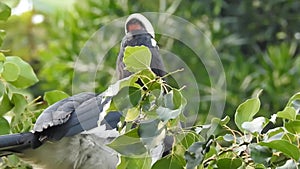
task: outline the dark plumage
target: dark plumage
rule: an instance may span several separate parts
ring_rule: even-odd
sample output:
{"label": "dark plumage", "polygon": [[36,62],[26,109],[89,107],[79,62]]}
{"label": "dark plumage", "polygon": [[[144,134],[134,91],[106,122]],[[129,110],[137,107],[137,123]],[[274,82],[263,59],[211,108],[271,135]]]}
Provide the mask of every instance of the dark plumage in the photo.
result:
{"label": "dark plumage", "polygon": [[[23,133],[0,136],[0,157],[14,153],[24,160],[29,162],[35,167],[40,167],[46,169],[52,169],[56,168],[63,169],[67,169],[71,168],[76,169],[82,168],[87,169],[103,168],[108,169],[114,169],[119,161],[117,153],[113,150],[106,146],[114,138],[118,136],[117,125],[120,120],[121,112],[110,112],[106,114],[105,107],[110,101],[111,97],[106,97],[101,94],[87,93],[88,92],[75,95],[60,101],[48,107],[38,118],[32,132]],[[117,70],[119,73],[119,79],[129,76],[130,72],[124,70],[124,64],[122,61],[124,49],[128,46],[138,46],[143,45],[148,47],[152,54],[151,67],[156,74],[160,76],[164,76],[164,67],[158,51],[159,50],[153,38],[155,33],[149,31],[149,23],[129,19],[126,23],[126,35],[121,44],[120,53],[117,62]],[[136,25],[130,26],[130,22],[141,25]],[[169,140],[165,145],[173,144]],[[132,31],[128,32],[129,27]]]}
{"label": "dark plumage", "polygon": [[153,38],[151,34],[144,29],[142,30],[135,30],[127,33],[123,39],[121,43],[120,51],[117,60],[117,64],[116,62],[117,67],[118,79],[122,79],[132,74],[123,68],[125,68],[125,64],[123,62],[124,52],[126,47],[129,46],[143,46],[141,45],[148,47],[151,52],[152,56],[151,62],[150,66],[154,73],[159,76],[161,77],[165,75],[166,74],[164,65],[161,57],[159,53],[159,48],[156,44],[156,42]]}

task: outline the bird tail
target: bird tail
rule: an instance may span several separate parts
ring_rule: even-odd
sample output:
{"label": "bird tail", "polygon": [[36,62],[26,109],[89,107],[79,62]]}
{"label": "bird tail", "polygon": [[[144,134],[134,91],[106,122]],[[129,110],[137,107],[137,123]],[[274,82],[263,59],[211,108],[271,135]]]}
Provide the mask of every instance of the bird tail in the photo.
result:
{"label": "bird tail", "polygon": [[17,153],[22,152],[22,150],[32,147],[34,140],[36,140],[36,135],[35,137],[34,133],[28,132],[24,132],[26,133],[11,134],[5,135],[1,135],[0,138],[0,157],[12,154],[13,153]]}

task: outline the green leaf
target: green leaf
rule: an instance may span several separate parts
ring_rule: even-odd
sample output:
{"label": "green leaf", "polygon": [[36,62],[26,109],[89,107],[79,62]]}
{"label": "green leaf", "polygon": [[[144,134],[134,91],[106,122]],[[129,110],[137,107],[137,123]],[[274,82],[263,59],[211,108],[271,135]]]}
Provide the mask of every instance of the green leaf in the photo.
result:
{"label": "green leaf", "polygon": [[22,120],[20,119],[23,117],[17,116],[24,112],[27,106],[28,102],[24,95],[17,93],[13,93],[12,98],[11,100],[14,105],[13,112],[16,113],[16,117],[18,117],[18,120]]}
{"label": "green leaf", "polygon": [[184,169],[185,164],[186,165],[185,161],[182,157],[175,154],[171,154],[171,155],[166,156],[157,161],[152,167],[151,169]]}
{"label": "green leaf", "polygon": [[139,129],[135,128],[126,133],[125,134],[118,137],[109,144],[107,145],[112,148],[118,152],[122,155],[133,156],[146,154],[147,150],[144,145],[141,141],[138,134],[138,130]]}
{"label": "green leaf", "polygon": [[289,100],[287,104],[287,107],[291,107],[294,101],[299,100],[300,100],[300,92],[299,92],[295,94],[289,99]]}
{"label": "green leaf", "polygon": [[0,135],[9,134],[10,132],[10,127],[8,122],[4,117],[0,117],[0,127],[1,125],[0,130]]}
{"label": "green leaf", "polygon": [[16,81],[18,78],[20,74],[20,68],[16,64],[8,62],[5,62],[3,66],[3,69],[2,76],[6,81],[11,82]]}
{"label": "green leaf", "polygon": [[191,131],[191,132],[184,133],[177,136],[176,139],[177,141],[175,142],[177,142],[181,145],[186,149],[188,149],[194,142],[203,141],[204,141],[203,137],[202,139],[201,136],[196,133]]}
{"label": "green leaf", "polygon": [[0,103],[0,117],[2,116],[12,109],[14,105],[13,104],[9,99],[8,95],[6,94],[5,93],[2,97],[2,99]]}
{"label": "green leaf", "polygon": [[266,166],[267,166],[272,156],[272,152],[271,149],[268,148],[257,144],[251,144],[249,145],[250,155],[252,159],[255,163],[260,163],[265,165]]}
{"label": "green leaf", "polygon": [[212,118],[211,122],[214,123],[216,123],[220,125],[220,126],[224,126],[230,121],[230,117],[228,116],[226,116],[222,119],[216,118]]}
{"label": "green leaf", "polygon": [[9,18],[11,14],[11,10],[10,7],[5,4],[1,2],[0,3],[0,21],[5,21]]}
{"label": "green leaf", "polygon": [[[5,56],[1,51],[0,53],[0,62],[4,62],[6,60]],[[0,34],[1,34],[1,30],[0,29]],[[0,45],[1,47],[1,42]],[[1,35],[0,36],[1,39]],[[0,73],[1,73],[1,72],[0,71]]]}
{"label": "green leaf", "polygon": [[172,110],[168,108],[162,107],[158,107],[156,111],[159,116],[159,118],[163,121],[167,121],[171,119],[174,119],[178,117],[182,111],[182,109],[178,109]]}
{"label": "green leaf", "polygon": [[129,86],[129,95],[130,101],[132,105],[133,106],[139,105],[138,104],[141,99],[141,92],[140,88],[132,87],[134,86]]}
{"label": "green leaf", "polygon": [[243,130],[242,125],[244,122],[251,121],[256,113],[259,111],[260,107],[260,101],[258,97],[250,99],[249,99],[245,101],[245,102],[238,106],[238,107],[235,114],[235,122],[238,128],[242,131],[244,131],[244,128]]}
{"label": "green leaf", "polygon": [[36,83],[38,80],[31,66],[20,58],[15,56],[8,56],[10,57],[6,57],[6,62],[4,63],[11,63],[17,65],[20,71],[20,73],[17,80],[10,82],[13,85],[18,88],[26,88]]}
{"label": "green leaf", "polygon": [[239,168],[242,164],[242,160],[237,158],[221,158],[223,159],[219,159],[217,162],[217,164],[218,168],[223,169],[227,168],[230,169],[235,169]]}
{"label": "green leaf", "polygon": [[125,119],[126,122],[131,121],[133,121],[138,118],[140,114],[140,110],[138,108],[134,107],[129,109],[128,110],[126,114]]}
{"label": "green leaf", "polygon": [[134,46],[136,47],[127,46],[125,49],[123,61],[124,62],[126,67],[125,69],[131,72],[135,73],[139,71],[141,71],[145,69],[150,69],[151,57],[151,53],[149,49],[147,47],[143,46]]}
{"label": "green leaf", "polygon": [[69,95],[62,91],[56,90],[51,91],[45,92],[43,99],[49,104],[47,105],[51,105],[59,101],[68,97],[69,97]]}
{"label": "green leaf", "polygon": [[131,169],[135,168],[146,169],[150,169],[151,167],[151,161],[152,161],[151,157],[136,157],[130,158],[132,157],[121,156],[120,159],[121,162],[120,163],[117,167],[117,169]]}
{"label": "green leaf", "polygon": [[266,146],[270,148],[275,149],[292,158],[297,161],[299,160],[300,156],[300,152],[297,146],[296,146],[285,140],[272,140],[274,141],[266,142],[262,142],[258,143],[259,145]]}
{"label": "green leaf", "polygon": [[279,111],[277,114],[277,118],[278,117],[290,120],[296,120],[296,110],[292,107],[285,107],[283,111]]}
{"label": "green leaf", "polygon": [[290,132],[294,134],[300,134],[300,121],[298,120],[294,121],[292,121],[285,123],[284,127]]}
{"label": "green leaf", "polygon": [[[4,30],[0,29],[0,48],[4,40],[6,33]],[[2,52],[1,54],[4,56]],[[0,58],[3,59],[3,58],[4,57]]]}

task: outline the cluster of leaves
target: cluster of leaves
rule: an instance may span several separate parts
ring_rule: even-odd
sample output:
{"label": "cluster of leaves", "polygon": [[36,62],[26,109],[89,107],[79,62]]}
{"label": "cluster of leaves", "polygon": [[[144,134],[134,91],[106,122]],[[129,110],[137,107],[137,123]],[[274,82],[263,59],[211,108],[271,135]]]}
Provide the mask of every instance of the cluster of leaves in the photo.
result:
{"label": "cluster of leaves", "polygon": [[[236,109],[234,120],[238,130],[230,128],[228,124],[231,118],[227,116],[223,119],[213,118],[211,124],[195,126],[185,129],[180,127],[179,122],[185,118],[181,115],[187,102],[179,90],[167,85],[161,78],[155,76],[149,67],[151,58],[150,53],[146,47],[128,47],[125,51],[124,63],[127,69],[135,74],[111,86],[107,91],[106,96],[112,96],[112,101],[107,111],[120,111],[124,112],[123,126],[120,130],[121,135],[108,145],[121,154],[121,162],[117,169],[130,168],[150,168],[154,169],[161,168],[185,168],[190,169],[199,168],[245,168],[249,169],[253,168],[295,168],[299,167],[300,151],[300,140],[299,136],[300,130],[300,117],[298,114],[299,108],[300,92],[291,97],[284,110],[273,115],[271,119],[261,116],[255,117],[260,109],[261,105],[259,97],[261,91],[253,98],[247,100]],[[174,141],[171,153],[157,161],[151,166],[151,150],[158,146],[167,135],[173,137]],[[136,84],[137,81],[142,82],[143,85]],[[216,135],[216,131],[223,133]]]}
{"label": "cluster of leaves", "polygon": [[[25,90],[39,81],[30,64],[29,64],[18,56],[7,56],[4,54],[8,53],[8,50],[0,50],[0,127],[0,135],[6,134],[23,132],[28,131],[32,128],[37,118],[42,111],[44,106],[40,106],[41,102],[37,102],[40,98],[33,99],[32,95]],[[3,158],[3,163],[1,163],[0,168],[31,168],[30,166],[25,164],[19,160],[16,156],[12,155],[5,158]],[[45,93],[44,100],[50,105],[59,100],[68,96],[64,93],[60,91],[51,91]],[[11,13],[11,9],[4,3],[0,2],[0,22],[4,22],[10,17]],[[4,38],[5,32],[4,30],[0,30],[1,33],[0,38],[0,47]]]}
{"label": "cluster of leaves", "polygon": [[[22,89],[27,88],[32,85],[39,81],[38,80],[31,66],[27,62],[23,61],[20,57],[14,56],[4,56],[5,50],[0,50],[0,95],[1,99],[0,110],[0,123],[1,125],[0,134],[5,134],[13,132],[20,132],[29,130],[32,126],[32,124],[36,117],[36,112],[31,111],[30,107],[34,102],[29,102],[27,96]],[[5,22],[10,15],[11,11],[7,5],[0,3],[0,19]],[[9,115],[11,119],[11,124],[2,116]],[[5,32],[3,29],[1,32]],[[28,117],[24,119],[24,117]]]}
{"label": "cluster of leaves", "polygon": [[300,128],[300,117],[298,113],[299,106],[297,104],[300,98],[300,92],[291,97],[284,110],[273,115],[271,119],[261,116],[255,117],[260,109],[261,103],[259,97],[260,92],[256,97],[247,100],[238,107],[235,113],[235,117],[234,121],[238,128],[238,131],[226,126],[230,119],[227,115],[223,120],[217,119],[213,119],[210,127],[217,125],[226,132],[216,137],[213,144],[209,152],[203,156],[203,163],[197,168],[245,168],[249,169],[260,168],[298,168],[300,165],[299,161],[300,157],[300,140],[299,136]]}
{"label": "cluster of leaves", "polygon": [[163,77],[159,77],[154,74],[150,68],[151,58],[151,53],[149,49],[144,46],[138,47],[126,47],[123,60],[127,70],[134,73],[134,74],[127,78],[123,79],[112,85],[103,94],[113,98],[106,112],[119,111],[123,113],[122,126],[119,130],[121,135],[108,145],[110,147],[114,149],[121,154],[121,162],[118,166],[117,169],[130,168],[151,168],[152,159],[150,158],[153,156],[159,157],[159,154],[153,154],[154,149],[161,144],[168,135],[173,135],[172,133],[177,132],[181,116],[182,113],[186,104],[186,100],[182,95],[180,89],[175,89],[164,82]]}
{"label": "cluster of leaves", "polygon": [[[28,94],[24,93],[23,89],[35,84],[38,80],[31,66],[27,62],[23,61],[20,57],[14,56],[5,56],[6,50],[0,50],[0,127],[0,135],[16,132],[28,131],[32,126],[39,113],[32,111],[35,101],[29,102],[28,98]],[[30,168],[30,166],[26,165],[19,160],[16,156],[9,156],[8,158],[4,158],[4,163],[1,163],[0,168],[10,168],[14,167],[23,168]],[[4,22],[10,17],[11,13],[11,9],[4,3],[0,2],[0,22]],[[2,43],[5,36],[5,31],[0,29],[0,47]]]}

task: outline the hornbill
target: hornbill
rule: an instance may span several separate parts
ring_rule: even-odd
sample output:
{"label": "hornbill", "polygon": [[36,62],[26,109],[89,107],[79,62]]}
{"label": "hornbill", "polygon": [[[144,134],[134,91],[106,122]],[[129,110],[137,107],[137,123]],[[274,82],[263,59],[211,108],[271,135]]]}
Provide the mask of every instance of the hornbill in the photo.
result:
{"label": "hornbill", "polygon": [[[88,92],[84,92],[59,101],[45,109],[38,118],[31,132],[20,133],[0,136],[0,157],[12,154],[15,154],[23,160],[30,163],[34,168],[53,169],[93,169],[97,168],[110,169],[116,168],[119,161],[118,153],[105,145],[110,142],[120,134],[117,130],[119,121],[122,114],[119,112],[113,112],[105,113],[106,108],[111,99],[101,94],[97,94]],[[124,70],[124,64],[122,60],[124,51],[126,46],[138,46],[143,45],[148,47],[152,53],[151,67],[156,74],[160,76],[164,76],[164,69],[162,61],[158,53],[158,48],[155,43],[153,29],[149,21],[143,16],[139,14],[133,14],[128,17],[125,24],[125,36],[122,41],[117,63],[117,70],[120,79],[130,76],[130,72]],[[165,145],[170,146],[171,142],[166,138]]]}
{"label": "hornbill", "polygon": [[143,15],[139,14],[136,13],[129,16],[126,21],[125,28],[125,34],[126,34],[121,43],[120,50],[117,61],[116,66],[117,64],[116,70],[117,68],[118,78],[121,79],[127,77],[132,73],[128,72],[130,71],[124,70],[125,66],[123,60],[125,48],[128,46],[141,46],[143,45],[149,48],[151,52],[152,56],[150,66],[153,72],[157,75],[161,77],[162,77],[166,74],[164,65],[161,57],[159,53],[159,48],[155,40],[155,36],[153,28],[151,24]]}

